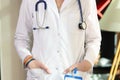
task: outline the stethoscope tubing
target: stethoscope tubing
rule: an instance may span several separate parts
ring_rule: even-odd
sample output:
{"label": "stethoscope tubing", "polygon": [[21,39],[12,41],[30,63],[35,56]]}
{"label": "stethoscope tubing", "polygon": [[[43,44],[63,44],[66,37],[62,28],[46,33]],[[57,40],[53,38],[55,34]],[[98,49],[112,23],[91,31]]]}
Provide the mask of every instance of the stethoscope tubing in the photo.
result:
{"label": "stethoscope tubing", "polygon": [[[49,26],[43,27],[42,27],[44,23],[46,14],[47,6],[47,4],[45,0],[40,0],[36,3],[35,8],[36,14],[36,18],[37,24],[39,28],[33,28],[33,30],[42,29],[49,29]],[[83,15],[82,6],[81,5],[81,1],[79,0],[77,0],[78,2],[80,14],[81,20],[81,22],[79,22],[78,27],[80,29],[85,30],[87,26],[87,25],[84,20]],[[38,7],[40,3],[43,3],[44,5],[44,11],[45,9],[44,18],[41,26],[40,27],[38,23],[39,21],[38,17],[39,18],[38,16],[39,14],[38,15],[39,10]]]}
{"label": "stethoscope tubing", "polygon": [[76,0],[78,1],[78,4],[79,8],[81,19],[82,24],[84,22],[83,17],[83,12],[81,4],[81,1],[80,0]]}
{"label": "stethoscope tubing", "polygon": [[35,8],[36,13],[38,10],[38,6],[41,2],[42,4],[43,2],[44,6],[45,11],[47,9],[47,5],[46,1],[42,0],[40,0],[36,3]]}

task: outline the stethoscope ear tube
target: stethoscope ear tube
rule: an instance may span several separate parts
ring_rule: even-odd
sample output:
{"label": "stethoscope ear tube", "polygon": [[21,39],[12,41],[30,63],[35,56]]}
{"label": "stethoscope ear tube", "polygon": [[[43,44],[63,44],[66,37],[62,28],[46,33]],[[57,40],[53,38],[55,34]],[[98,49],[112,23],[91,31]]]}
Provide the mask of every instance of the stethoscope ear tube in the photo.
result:
{"label": "stethoscope ear tube", "polygon": [[[36,20],[38,28],[34,27],[33,30],[45,29],[49,29],[49,26],[47,26],[43,27],[45,20],[46,12],[47,8],[47,4],[46,1],[42,0],[40,0],[36,3],[35,7],[36,15]],[[40,27],[38,23],[39,23],[39,9],[38,8],[40,7],[38,7],[40,3],[43,3],[45,12],[44,11],[44,16],[43,21],[41,25]]]}
{"label": "stethoscope ear tube", "polygon": [[43,27],[35,28],[34,26],[33,30],[44,29],[49,29],[49,26],[45,26],[47,27]]}
{"label": "stethoscope ear tube", "polygon": [[35,7],[35,11],[38,11],[38,7],[39,3],[44,3],[44,9],[46,10],[47,9],[47,5],[45,1],[44,0],[40,0],[36,3]]}

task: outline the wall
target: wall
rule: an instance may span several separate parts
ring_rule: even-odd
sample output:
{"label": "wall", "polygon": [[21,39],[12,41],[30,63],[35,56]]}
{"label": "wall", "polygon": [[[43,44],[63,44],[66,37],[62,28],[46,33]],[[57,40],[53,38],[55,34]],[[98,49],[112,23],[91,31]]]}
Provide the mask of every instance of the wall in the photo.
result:
{"label": "wall", "polygon": [[0,59],[1,63],[1,78],[2,76],[1,80],[25,80],[25,73],[23,67],[19,58],[15,50],[14,45],[14,34],[16,26],[18,15],[20,5],[21,1],[22,0],[0,0],[0,53],[1,59],[0,57],[1,61]]}

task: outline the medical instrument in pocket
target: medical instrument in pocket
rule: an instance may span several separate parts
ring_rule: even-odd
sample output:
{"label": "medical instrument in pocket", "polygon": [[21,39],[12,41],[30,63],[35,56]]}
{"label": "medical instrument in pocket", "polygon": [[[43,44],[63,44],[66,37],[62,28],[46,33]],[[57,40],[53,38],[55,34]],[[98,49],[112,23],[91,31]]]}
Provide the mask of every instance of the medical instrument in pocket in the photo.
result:
{"label": "medical instrument in pocket", "polygon": [[83,80],[81,76],[76,76],[78,69],[76,68],[74,69],[72,74],[67,74],[64,76],[64,80]]}
{"label": "medical instrument in pocket", "polygon": [[[43,26],[45,21],[47,8],[47,4],[45,0],[40,0],[36,3],[35,7],[36,17],[37,24],[38,28],[34,27],[33,30],[44,29],[49,29],[51,27],[47,26],[43,27],[45,26]],[[82,30],[85,30],[87,27],[87,25],[83,18],[83,14],[82,10],[81,1],[79,0],[77,0],[79,7],[81,20],[78,24],[78,28]],[[38,24],[39,22],[39,9],[38,8],[39,4],[42,4],[42,2],[44,6],[44,10],[43,21],[41,25]]]}

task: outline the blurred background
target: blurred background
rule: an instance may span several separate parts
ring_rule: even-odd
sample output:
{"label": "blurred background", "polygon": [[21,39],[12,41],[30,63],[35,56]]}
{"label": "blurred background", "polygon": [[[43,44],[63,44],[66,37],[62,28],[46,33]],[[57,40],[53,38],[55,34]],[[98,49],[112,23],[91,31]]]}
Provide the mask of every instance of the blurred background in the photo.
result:
{"label": "blurred background", "polygon": [[16,24],[17,22],[19,9],[21,1],[22,0],[0,0],[0,54],[1,70],[1,80],[25,80],[25,76],[24,73],[25,73],[22,66],[21,61],[19,59],[18,55],[17,55],[15,50],[13,41],[14,39],[14,33],[16,28]]}

